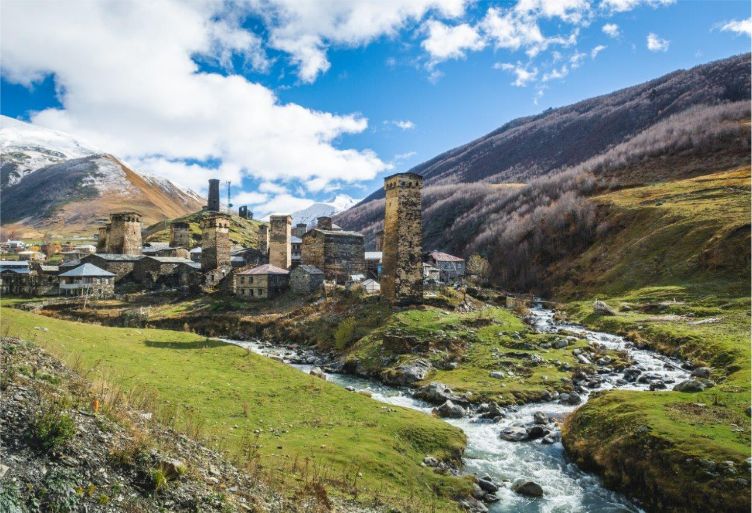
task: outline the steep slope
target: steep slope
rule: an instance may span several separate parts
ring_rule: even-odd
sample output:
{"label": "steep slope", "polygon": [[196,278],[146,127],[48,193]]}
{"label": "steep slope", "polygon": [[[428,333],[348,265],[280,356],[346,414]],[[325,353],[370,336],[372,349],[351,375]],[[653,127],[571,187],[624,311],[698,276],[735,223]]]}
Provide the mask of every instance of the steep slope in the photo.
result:
{"label": "steep slope", "polygon": [[[170,222],[174,221],[187,222],[189,226],[190,233],[196,246],[200,245],[201,235],[201,230],[200,225],[203,218],[210,214],[208,211],[201,210],[193,213],[168,220],[161,221],[147,227],[143,232],[145,242],[165,242],[169,241],[170,233]],[[245,248],[259,248],[259,227],[263,222],[256,220],[249,220],[233,214],[231,217],[230,232],[230,239],[233,244],[239,245]]]}
{"label": "steep slope", "polygon": [[114,156],[90,148],[68,135],[28,124],[3,116],[0,130],[1,188],[3,201],[0,210],[3,233],[22,237],[39,237],[43,234],[58,236],[77,234],[89,234],[114,210],[133,209],[142,213],[146,223],[181,216],[200,209],[203,202],[199,196],[167,180],[140,174],[130,168]]}

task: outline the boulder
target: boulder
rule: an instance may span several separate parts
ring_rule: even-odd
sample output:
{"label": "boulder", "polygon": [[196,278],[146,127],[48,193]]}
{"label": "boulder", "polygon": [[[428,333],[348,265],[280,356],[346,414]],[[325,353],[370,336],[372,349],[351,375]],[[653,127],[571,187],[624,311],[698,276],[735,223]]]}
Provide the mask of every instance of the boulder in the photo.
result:
{"label": "boulder", "polygon": [[695,369],[691,372],[691,376],[694,377],[702,378],[706,379],[710,377],[711,373],[711,369],[708,367],[700,367]]}
{"label": "boulder", "polygon": [[508,441],[516,442],[523,441],[528,439],[528,432],[526,428],[522,426],[508,426],[503,428],[499,435],[501,439]]}
{"label": "boulder", "polygon": [[512,488],[513,491],[518,494],[530,497],[543,497],[543,491],[542,487],[538,484],[532,481],[523,479],[518,479],[513,483]]}
{"label": "boulder", "polygon": [[564,393],[560,395],[559,400],[561,404],[577,405],[582,402],[580,395],[575,392],[569,393]]}
{"label": "boulder", "polygon": [[552,343],[553,347],[557,349],[561,349],[567,347],[568,345],[568,341],[564,339],[559,339],[555,341]]}
{"label": "boulder", "polygon": [[458,405],[454,404],[451,400],[447,400],[447,401],[437,408],[435,410],[439,416],[446,418],[462,418],[465,414],[465,409]]}
{"label": "boulder", "polygon": [[326,376],[323,370],[319,367],[313,367],[309,372],[310,375],[321,379],[326,380]]}
{"label": "boulder", "polygon": [[548,433],[547,429],[540,425],[534,425],[527,428],[528,439],[533,440],[537,439],[542,438]]}
{"label": "boulder", "polygon": [[607,315],[611,316],[616,315],[616,311],[611,307],[604,302],[599,300],[595,300],[593,307],[594,313],[598,315]]}
{"label": "boulder", "polygon": [[407,386],[424,379],[432,368],[431,363],[423,359],[418,359],[413,361],[404,363],[393,369],[387,371],[382,374],[382,378],[387,384],[401,386]]}
{"label": "boulder", "polygon": [[701,382],[697,380],[686,380],[681,382],[674,386],[673,390],[683,392],[700,392],[705,389],[705,385]]}
{"label": "boulder", "polygon": [[479,478],[477,483],[480,488],[484,491],[488,493],[494,493],[499,490],[499,486],[494,483],[487,475],[483,477]]}
{"label": "boulder", "polygon": [[504,412],[501,408],[497,403],[493,401],[489,403],[484,403],[479,410],[481,414],[480,417],[486,419],[496,419],[501,418],[505,416]]}
{"label": "boulder", "polygon": [[496,379],[503,379],[504,377],[504,373],[501,371],[491,371],[489,374],[490,377]]}
{"label": "boulder", "polygon": [[534,423],[536,424],[543,425],[548,424],[550,419],[549,418],[544,412],[538,411],[533,414]]}
{"label": "boulder", "polygon": [[415,392],[414,396],[434,404],[441,404],[448,400],[456,400],[455,396],[453,395],[452,390],[442,383],[437,382],[433,382],[428,385],[422,387]]}

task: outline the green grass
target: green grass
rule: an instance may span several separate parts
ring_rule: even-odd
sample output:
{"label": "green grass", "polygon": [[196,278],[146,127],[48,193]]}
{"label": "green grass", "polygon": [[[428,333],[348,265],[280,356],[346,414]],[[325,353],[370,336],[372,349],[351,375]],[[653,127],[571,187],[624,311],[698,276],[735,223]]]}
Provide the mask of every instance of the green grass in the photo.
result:
{"label": "green grass", "polygon": [[[554,335],[535,333],[515,314],[505,308],[492,307],[469,313],[449,312],[434,308],[416,309],[399,312],[390,317],[387,323],[355,343],[348,352],[348,358],[359,361],[361,370],[383,371],[383,358],[393,359],[393,363],[384,370],[388,371],[409,359],[430,358],[435,368],[420,385],[436,381],[446,384],[456,392],[471,392],[476,401],[497,401],[500,405],[541,401],[546,391],[571,391],[572,370],[562,371],[560,363],[566,363],[573,369],[580,367],[572,353],[573,349],[588,346],[583,339],[560,349],[543,346],[563,337]],[[457,362],[459,366],[450,370],[442,370],[450,360]],[[490,378],[490,371],[503,371],[504,378]],[[529,362],[532,355],[539,356],[543,360],[534,366]],[[405,348],[391,341],[395,338],[405,340]]]}
{"label": "green grass", "polygon": [[428,453],[441,458],[457,458],[466,443],[462,432],[441,421],[411,410],[391,407],[304,374],[283,364],[250,353],[241,348],[209,340],[190,333],[151,329],[112,328],[44,317],[10,308],[1,308],[3,334],[31,340],[67,362],[130,390],[140,390],[153,397],[155,414],[189,433],[198,432],[203,439],[224,450],[238,462],[243,462],[257,429],[260,461],[275,479],[296,482],[292,467],[315,469],[338,489],[349,489],[356,473],[363,474],[357,481],[361,498],[380,495],[399,505],[410,501],[428,508],[433,502],[440,511],[455,511],[456,505],[449,497],[468,493],[469,480],[435,474],[419,464]]}

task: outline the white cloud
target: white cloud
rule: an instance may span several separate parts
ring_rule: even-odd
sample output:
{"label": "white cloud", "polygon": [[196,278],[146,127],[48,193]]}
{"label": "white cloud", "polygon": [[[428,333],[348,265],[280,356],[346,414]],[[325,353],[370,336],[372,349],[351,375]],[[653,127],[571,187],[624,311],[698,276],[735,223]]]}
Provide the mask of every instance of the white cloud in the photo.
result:
{"label": "white cloud", "polygon": [[416,125],[413,121],[409,120],[385,120],[383,123],[386,125],[392,125],[402,130],[410,130],[414,129]]}
{"label": "white cloud", "polygon": [[255,205],[263,203],[268,201],[269,199],[268,195],[260,193],[256,191],[243,191],[245,192],[238,193],[233,196],[232,199],[233,204],[238,205]]}
{"label": "white cloud", "polygon": [[653,52],[665,52],[669,49],[670,41],[661,38],[654,33],[649,33],[646,39],[646,44],[648,49]]}
{"label": "white cloud", "polygon": [[592,59],[595,59],[598,55],[600,53],[607,48],[605,45],[597,45],[591,50],[590,55]]}
{"label": "white cloud", "polygon": [[493,68],[512,72],[516,77],[512,84],[517,87],[525,87],[528,83],[536,78],[538,72],[537,68],[529,69],[519,63],[515,65],[508,63],[496,63]]}
{"label": "white cloud", "polygon": [[536,16],[526,13],[522,14],[515,10],[504,11],[500,8],[492,7],[487,12],[480,24],[483,33],[497,49],[506,49],[514,51],[523,48],[530,57],[534,57],[552,45],[571,46],[575,44],[579,33],[576,27],[569,36],[554,36],[550,37],[544,36],[538,24]]}
{"label": "white cloud", "polygon": [[720,28],[720,30],[734,32],[738,34],[746,34],[752,37],[752,18],[749,18],[745,20],[732,20],[723,24]]}
{"label": "white cloud", "polygon": [[569,23],[577,24],[586,20],[590,13],[590,0],[519,0],[515,6],[515,11],[521,14],[529,16],[552,18],[557,17]]}
{"label": "white cloud", "polygon": [[450,26],[436,20],[429,20],[426,26],[428,37],[420,44],[430,55],[432,65],[445,60],[464,58],[467,51],[477,51],[483,49],[486,44],[476,29],[465,23],[453,26]]}
{"label": "white cloud", "polygon": [[[567,65],[564,65],[559,68],[555,68],[548,72],[544,73],[541,80],[544,82],[565,78],[569,73],[570,69]],[[542,97],[542,91],[540,91],[541,95]]]}
{"label": "white cloud", "polygon": [[305,82],[313,82],[319,74],[325,72],[330,66],[326,51],[332,46],[356,47],[366,44],[381,36],[392,36],[408,23],[421,20],[430,11],[444,18],[456,18],[464,14],[465,0],[391,0],[387,2],[368,0],[247,0],[247,5],[257,14],[263,18],[269,32],[268,44],[274,48],[290,54],[292,60],[298,67],[298,76]]}
{"label": "white cloud", "polygon": [[417,155],[417,152],[413,151],[397,154],[395,155],[393,160],[396,162],[407,160]]}
{"label": "white cloud", "polygon": [[254,210],[259,213],[260,219],[271,213],[291,213],[306,208],[315,202],[310,199],[294,196],[290,194],[281,194],[275,196],[267,201],[258,204],[254,206]]}
{"label": "white cloud", "polygon": [[[272,91],[239,75],[200,72],[194,58],[224,60],[234,52],[257,54],[256,36],[216,18],[225,4],[188,2],[174,0],[119,2],[50,2],[41,10],[35,2],[12,2],[4,4],[0,31],[4,77],[10,81],[27,85],[53,73],[62,105],[33,114],[32,122],[71,133],[121,157],[191,187],[208,177],[210,167],[182,162],[220,161],[221,171],[238,183],[242,175],[251,175],[264,181],[298,179],[315,191],[336,180],[347,182],[371,179],[390,166],[371,151],[336,147],[335,142],[340,135],[365,131],[369,122],[360,115],[338,115],[309,109],[293,103],[281,103]],[[170,20],[170,30],[165,30],[164,20]]]}
{"label": "white cloud", "polygon": [[617,38],[620,34],[620,29],[618,25],[614,23],[607,23],[602,26],[602,31],[608,36],[612,38]]}
{"label": "white cloud", "polygon": [[288,192],[287,188],[279,184],[272,182],[262,182],[258,188],[259,191],[268,193],[277,194],[282,194]]}
{"label": "white cloud", "polygon": [[673,4],[677,0],[603,0],[601,4],[602,8],[612,12],[624,12],[632,10],[641,5],[646,5],[655,8]]}

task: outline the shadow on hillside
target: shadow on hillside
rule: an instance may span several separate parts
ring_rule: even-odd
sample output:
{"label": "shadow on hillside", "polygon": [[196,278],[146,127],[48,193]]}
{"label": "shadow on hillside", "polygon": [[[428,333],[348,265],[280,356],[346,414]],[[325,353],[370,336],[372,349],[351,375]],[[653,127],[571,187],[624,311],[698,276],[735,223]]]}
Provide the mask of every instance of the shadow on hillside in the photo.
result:
{"label": "shadow on hillside", "polygon": [[177,349],[181,350],[192,349],[210,349],[227,345],[226,343],[220,341],[207,339],[205,340],[190,342],[166,341],[161,341],[145,340],[145,346],[163,349]]}

